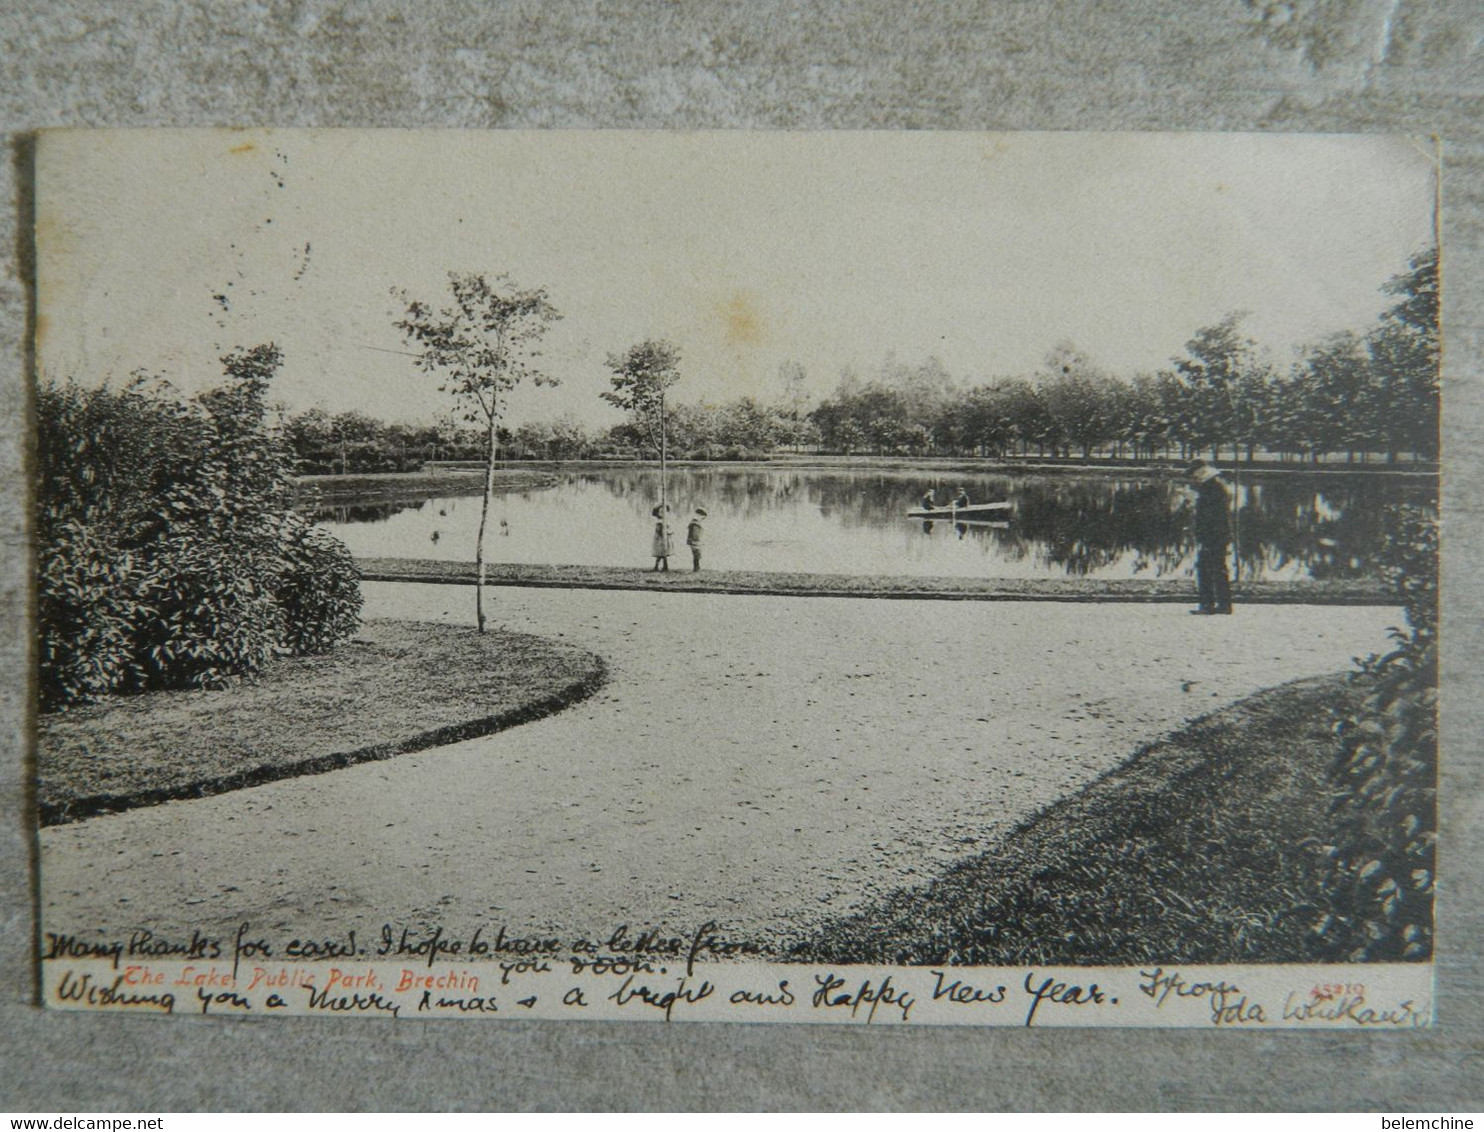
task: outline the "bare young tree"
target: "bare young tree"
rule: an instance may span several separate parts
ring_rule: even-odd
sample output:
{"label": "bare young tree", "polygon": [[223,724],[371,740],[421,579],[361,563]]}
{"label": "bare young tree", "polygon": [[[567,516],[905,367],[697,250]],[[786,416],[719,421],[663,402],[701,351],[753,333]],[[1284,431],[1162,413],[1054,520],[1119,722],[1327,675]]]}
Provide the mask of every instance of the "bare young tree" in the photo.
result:
{"label": "bare young tree", "polygon": [[522,290],[507,276],[450,272],[451,304],[437,309],[397,291],[398,298],[406,305],[407,316],[395,324],[410,345],[420,348],[417,365],[425,372],[442,374],[441,390],[453,393],[465,419],[482,427],[485,438],[486,474],[476,546],[476,615],[479,633],[487,627],[483,599],[485,576],[484,540],[493,491],[498,450],[497,423],[504,408],[504,396],[528,376],[535,384],[556,384],[556,380],[541,373],[532,362],[540,354],[536,347],[552,323],[563,317],[551,303],[544,288]]}
{"label": "bare young tree", "polygon": [[665,392],[680,379],[678,349],[666,340],[647,340],[634,345],[622,355],[608,355],[607,364],[613,374],[611,378],[612,390],[600,394],[604,399],[628,413],[645,443],[657,453],[660,463],[661,504],[666,504],[666,470],[668,450],[668,418]]}

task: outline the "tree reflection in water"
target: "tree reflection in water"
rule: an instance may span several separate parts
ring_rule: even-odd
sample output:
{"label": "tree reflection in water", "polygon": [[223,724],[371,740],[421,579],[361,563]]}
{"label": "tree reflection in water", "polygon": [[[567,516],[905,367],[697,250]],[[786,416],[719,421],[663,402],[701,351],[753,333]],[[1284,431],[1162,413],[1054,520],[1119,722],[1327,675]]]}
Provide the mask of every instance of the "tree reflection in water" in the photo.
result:
{"label": "tree reflection in water", "polygon": [[[1194,564],[1193,495],[1179,477],[1021,476],[955,476],[977,501],[1010,500],[1014,505],[1013,520],[1005,524],[959,524],[953,534],[993,544],[995,557],[1011,561],[1032,560],[1052,571],[1084,577],[1128,561],[1129,573],[1159,577],[1187,572]],[[1298,570],[1314,579],[1352,578],[1373,572],[1372,558],[1383,539],[1383,504],[1403,498],[1435,509],[1436,489],[1427,480],[1362,474],[1246,474],[1239,478],[1235,520],[1241,576],[1249,579]],[[911,473],[774,472],[729,470],[691,470],[676,498],[709,496],[725,504],[733,518],[747,519],[784,503],[804,502],[849,529],[901,523],[904,514],[929,487],[942,487],[937,479]],[[931,536],[935,521],[923,520],[919,529]]]}
{"label": "tree reflection in water", "polygon": [[[1191,531],[1193,497],[1180,477],[1167,473],[1110,475],[999,475],[925,472],[681,467],[670,472],[669,494],[678,515],[704,505],[717,541],[718,568],[920,574],[1038,574],[1117,577],[1189,575],[1195,557]],[[1382,541],[1385,504],[1406,501],[1436,509],[1436,480],[1371,474],[1243,473],[1239,478],[1236,524],[1241,577],[1340,579],[1374,574],[1373,558]],[[628,533],[645,546],[659,483],[653,470],[620,468],[575,472],[550,491],[511,494],[505,502],[513,515],[523,505],[518,534],[504,546],[510,561],[622,564]],[[322,508],[313,517],[353,535],[360,523],[407,528],[406,544],[383,537],[372,554],[429,555],[429,530],[442,529],[438,552],[456,555],[463,543],[452,499],[417,502],[375,502]],[[906,514],[930,487],[942,494],[963,484],[975,502],[1009,500],[1014,510],[1006,523],[909,520]],[[976,545],[983,554],[964,557]]]}
{"label": "tree reflection in water", "polygon": [[339,504],[314,506],[302,511],[311,523],[362,523],[383,521],[401,512],[426,506],[428,501],[413,500],[411,501]]}

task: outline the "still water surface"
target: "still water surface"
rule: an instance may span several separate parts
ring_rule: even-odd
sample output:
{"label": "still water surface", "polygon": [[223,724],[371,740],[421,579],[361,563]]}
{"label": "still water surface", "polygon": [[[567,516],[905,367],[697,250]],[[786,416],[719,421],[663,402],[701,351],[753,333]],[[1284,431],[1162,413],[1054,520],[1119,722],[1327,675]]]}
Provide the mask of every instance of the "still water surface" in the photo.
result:
{"label": "still water surface", "polygon": [[[672,471],[668,479],[675,537],[674,567],[690,568],[684,540],[686,517],[697,506],[707,509],[705,564],[708,568],[866,575],[1115,578],[1185,576],[1193,570],[1190,491],[1175,478],[1131,475],[971,475],[944,477],[923,473],[704,468]],[[1404,501],[1434,507],[1436,487],[1427,479],[1358,474],[1244,474],[1238,494],[1242,577],[1294,581],[1373,574],[1387,505]],[[492,505],[487,553],[491,562],[649,567],[653,521],[648,513],[660,496],[656,471],[607,470],[565,473],[556,487],[498,495]],[[313,516],[360,557],[401,557],[472,561],[481,500],[475,495],[324,509]],[[942,500],[962,484],[975,502],[1008,499],[1015,507],[1007,523],[991,525],[909,520],[905,514],[930,486]]]}

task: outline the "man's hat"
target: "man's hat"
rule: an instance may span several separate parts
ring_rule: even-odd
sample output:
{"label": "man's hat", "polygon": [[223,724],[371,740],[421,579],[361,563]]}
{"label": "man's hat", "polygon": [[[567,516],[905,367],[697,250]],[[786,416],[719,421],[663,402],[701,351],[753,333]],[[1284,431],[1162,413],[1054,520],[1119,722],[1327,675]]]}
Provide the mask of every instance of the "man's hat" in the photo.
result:
{"label": "man's hat", "polygon": [[707,517],[708,513],[704,508],[697,507],[695,511],[695,514],[700,517],[703,518]]}
{"label": "man's hat", "polygon": [[1204,483],[1216,477],[1220,474],[1219,470],[1203,460],[1195,460],[1187,465],[1186,472],[1187,476],[1200,483]]}

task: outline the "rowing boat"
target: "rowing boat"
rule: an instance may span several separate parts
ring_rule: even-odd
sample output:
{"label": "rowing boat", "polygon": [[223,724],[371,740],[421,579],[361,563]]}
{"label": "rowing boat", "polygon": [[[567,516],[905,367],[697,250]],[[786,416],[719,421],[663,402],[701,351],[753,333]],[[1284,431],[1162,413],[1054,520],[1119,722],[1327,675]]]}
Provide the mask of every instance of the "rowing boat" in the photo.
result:
{"label": "rowing boat", "polygon": [[966,519],[984,518],[993,516],[1000,517],[1011,510],[1012,506],[1008,501],[974,504],[962,507],[955,507],[947,505],[930,510],[922,509],[908,510],[907,517],[917,519],[941,519],[952,521],[959,518]]}

